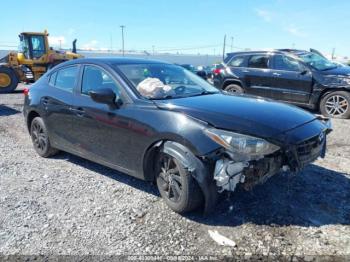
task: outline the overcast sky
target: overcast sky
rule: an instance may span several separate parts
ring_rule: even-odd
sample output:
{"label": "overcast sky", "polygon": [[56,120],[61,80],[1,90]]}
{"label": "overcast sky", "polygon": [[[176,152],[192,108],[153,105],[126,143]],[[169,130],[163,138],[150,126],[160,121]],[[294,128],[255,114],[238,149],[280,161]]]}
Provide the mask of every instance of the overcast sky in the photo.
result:
{"label": "overcast sky", "polygon": [[173,52],[210,54],[222,52],[223,35],[227,34],[227,50],[230,51],[233,37],[234,50],[241,48],[261,49],[266,48],[289,48],[294,47],[303,49],[312,47],[328,54],[335,48],[338,55],[350,55],[350,36],[349,32],[350,24],[350,1],[342,0],[325,1],[289,0],[243,1],[224,0],[218,1],[208,0],[133,0],[101,1],[78,0],[40,1],[17,0],[1,2],[0,31],[0,49],[18,45],[18,33],[22,31],[39,31],[48,30],[51,37],[51,45],[57,47],[60,39],[63,47],[71,47],[71,42],[74,38],[78,39],[78,48],[111,49],[121,49],[121,34],[120,25],[125,25],[125,49],[143,50],[152,51],[153,45],[156,51],[168,51]]}

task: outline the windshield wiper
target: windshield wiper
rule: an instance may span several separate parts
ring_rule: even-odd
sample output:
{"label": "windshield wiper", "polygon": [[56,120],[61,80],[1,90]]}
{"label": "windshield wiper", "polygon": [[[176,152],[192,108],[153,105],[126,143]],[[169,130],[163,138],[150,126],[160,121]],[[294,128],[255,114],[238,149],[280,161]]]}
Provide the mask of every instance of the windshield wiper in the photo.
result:
{"label": "windshield wiper", "polygon": [[204,90],[199,94],[204,95],[216,94],[220,92],[216,91],[210,91]]}
{"label": "windshield wiper", "polygon": [[333,69],[338,68],[338,66],[334,65],[336,66],[326,68],[321,70],[322,71],[332,70]]}
{"label": "windshield wiper", "polygon": [[174,97],[170,95],[166,95],[168,96],[160,97],[151,97],[148,99],[153,100],[160,100],[169,99],[173,99]]}
{"label": "windshield wiper", "polygon": [[201,92],[197,93],[190,94],[186,96],[183,97],[190,97],[199,96],[206,95],[217,94],[220,92],[218,91],[212,91],[202,90]]}

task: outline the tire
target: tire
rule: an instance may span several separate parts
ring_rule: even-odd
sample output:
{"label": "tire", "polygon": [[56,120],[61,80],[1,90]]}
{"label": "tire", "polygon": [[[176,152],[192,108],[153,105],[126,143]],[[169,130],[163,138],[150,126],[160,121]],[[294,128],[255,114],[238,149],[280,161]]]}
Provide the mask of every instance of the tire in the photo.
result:
{"label": "tire", "polygon": [[238,94],[244,93],[244,89],[240,86],[236,84],[231,84],[227,86],[223,89],[226,91],[232,93],[240,93]]}
{"label": "tire", "polygon": [[58,150],[52,147],[51,146],[50,141],[48,135],[47,129],[43,120],[39,117],[35,117],[32,121],[31,124],[30,133],[35,151],[42,157],[46,158],[54,155],[58,153]]}
{"label": "tire", "polygon": [[[158,189],[162,197],[168,206],[174,211],[181,214],[197,209],[203,202],[203,196],[199,186],[191,174],[189,174],[179,160],[165,153],[162,152],[158,154],[156,173],[157,171],[157,176],[156,180]],[[175,192],[179,192],[178,194]]]}
{"label": "tire", "polygon": [[336,91],[327,94],[323,97],[322,98],[320,104],[320,112],[325,116],[329,117],[346,119],[350,118],[350,93],[345,91]]}
{"label": "tire", "polygon": [[13,69],[3,66],[1,66],[0,69],[0,93],[9,93],[13,92],[16,88],[18,84],[18,79]]}

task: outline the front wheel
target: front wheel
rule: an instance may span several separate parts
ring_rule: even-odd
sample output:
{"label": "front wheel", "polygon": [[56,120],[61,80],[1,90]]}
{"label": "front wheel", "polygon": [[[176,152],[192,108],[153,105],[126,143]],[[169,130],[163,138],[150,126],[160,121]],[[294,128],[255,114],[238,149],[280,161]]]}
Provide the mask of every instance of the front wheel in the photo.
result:
{"label": "front wheel", "polygon": [[330,93],[326,95],[321,99],[320,106],[320,110],[323,115],[336,118],[341,118],[345,119],[350,118],[350,93],[343,91],[336,91]]}
{"label": "front wheel", "polygon": [[194,210],[200,206],[203,202],[203,198],[202,193],[199,186],[190,173],[188,173],[180,161],[173,157],[165,153],[161,152],[158,157],[157,166],[157,186],[162,197],[168,206],[173,210],[178,213],[183,213]]}
{"label": "front wheel", "polygon": [[32,120],[30,132],[34,148],[37,153],[41,156],[46,158],[54,155],[59,151],[51,146],[48,134],[47,129],[44,122],[41,117],[36,117]]}

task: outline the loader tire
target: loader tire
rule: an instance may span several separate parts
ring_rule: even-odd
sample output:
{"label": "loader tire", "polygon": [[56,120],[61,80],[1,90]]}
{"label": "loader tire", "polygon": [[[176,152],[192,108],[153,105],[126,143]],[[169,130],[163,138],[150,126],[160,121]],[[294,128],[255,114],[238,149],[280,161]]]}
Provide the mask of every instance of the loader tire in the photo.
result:
{"label": "loader tire", "polygon": [[0,69],[0,93],[9,93],[13,92],[16,88],[18,84],[18,79],[13,69],[7,67],[1,66]]}

